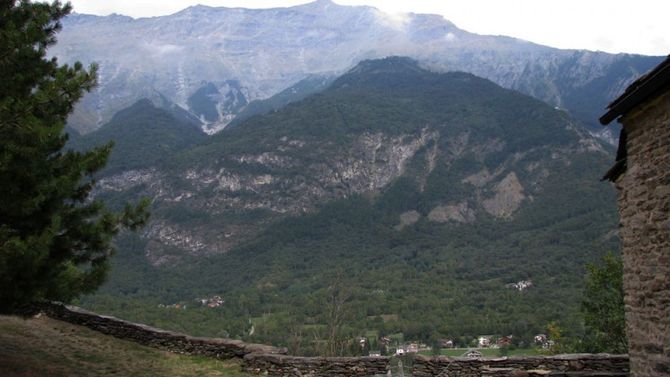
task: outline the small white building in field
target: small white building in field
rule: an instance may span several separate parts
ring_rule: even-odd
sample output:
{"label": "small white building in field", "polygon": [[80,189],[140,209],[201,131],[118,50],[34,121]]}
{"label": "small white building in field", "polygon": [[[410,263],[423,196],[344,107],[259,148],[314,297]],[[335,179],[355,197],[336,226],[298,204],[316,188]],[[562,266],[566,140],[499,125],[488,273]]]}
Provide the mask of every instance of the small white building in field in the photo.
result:
{"label": "small white building in field", "polygon": [[488,335],[482,335],[478,337],[478,347],[481,348],[487,348],[491,346],[491,342],[492,336]]}

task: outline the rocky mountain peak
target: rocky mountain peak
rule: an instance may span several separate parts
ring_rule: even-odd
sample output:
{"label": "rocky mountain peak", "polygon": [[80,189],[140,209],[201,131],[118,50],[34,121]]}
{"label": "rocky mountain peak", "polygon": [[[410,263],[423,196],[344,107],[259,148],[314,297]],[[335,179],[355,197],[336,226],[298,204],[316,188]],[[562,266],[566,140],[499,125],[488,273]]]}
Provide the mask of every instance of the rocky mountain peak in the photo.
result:
{"label": "rocky mountain peak", "polygon": [[[83,133],[91,131],[108,121],[114,113],[154,90],[185,108],[186,100],[199,90],[202,82],[216,83],[219,92],[225,94],[220,84],[233,80],[239,82],[247,102],[269,98],[313,74],[342,74],[362,60],[396,55],[409,56],[434,70],[445,71],[465,71],[533,96],[595,123],[601,109],[636,76],[658,63],[660,58],[554,49],[505,37],[478,35],[459,29],[441,16],[413,14],[397,17],[366,6],[343,6],[328,0],[319,1],[288,8],[254,9],[194,6],[169,16],[136,19],[120,16],[96,17],[75,14],[67,18],[56,45],[49,51],[62,62],[99,63],[99,86],[80,103],[69,125]],[[244,108],[240,107],[231,112],[221,111],[215,123],[226,124]],[[216,107],[223,110],[228,96],[220,95]],[[387,62],[384,70],[398,67]],[[116,37],[121,29],[125,38]]]}
{"label": "rocky mountain peak", "polygon": [[188,7],[178,13],[185,13],[204,12],[210,11],[216,8],[214,7],[200,4],[196,4]]}
{"label": "rocky mountain peak", "polygon": [[312,7],[324,8],[332,6],[339,6],[339,5],[330,0],[316,0],[312,2],[305,5]]}

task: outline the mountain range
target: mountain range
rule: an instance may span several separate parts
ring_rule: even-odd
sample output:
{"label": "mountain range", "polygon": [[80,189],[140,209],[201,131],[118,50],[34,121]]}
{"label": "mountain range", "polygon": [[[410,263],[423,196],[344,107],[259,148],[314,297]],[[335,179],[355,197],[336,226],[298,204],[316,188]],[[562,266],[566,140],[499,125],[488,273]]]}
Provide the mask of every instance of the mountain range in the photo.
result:
{"label": "mountain range", "polygon": [[80,103],[69,122],[70,126],[82,133],[90,132],[110,120],[113,114],[140,99],[158,94],[193,115],[207,133],[215,133],[234,120],[257,100],[266,100],[280,92],[293,91],[292,99],[299,99],[316,90],[325,89],[324,80],[303,80],[315,76],[333,79],[363,60],[394,55],[410,56],[435,72],[465,71],[490,80],[504,87],[517,90],[570,112],[588,129],[612,141],[614,136],[596,126],[595,120],[610,98],[614,98],[636,77],[658,63],[662,58],[625,54],[612,54],[579,50],[561,50],[503,36],[478,35],[462,30],[441,16],[424,14],[389,15],[368,6],[341,6],[329,0],[319,0],[312,3],[288,8],[254,9],[194,6],[168,16],[135,19],[119,15],[101,17],[75,13],[66,19],[57,44],[50,52],[62,62],[96,62],[99,66],[99,86]]}
{"label": "mountain range", "polygon": [[[585,264],[618,247],[614,189],[597,181],[612,160],[613,148],[590,134],[575,116],[564,110],[469,73],[427,70],[425,64],[405,56],[362,61],[341,76],[321,82],[326,88],[293,101],[276,101],[277,109],[251,117],[208,137],[178,108],[161,105],[161,97],[141,100],[114,116],[109,124],[72,141],[77,148],[94,145],[109,137],[115,140],[118,151],[111,156],[112,166],[99,176],[96,194],[114,206],[139,197],[152,198],[152,220],[142,234],[121,236],[110,282],[96,295],[83,299],[87,307],[142,322],[195,334],[229,336],[289,346],[296,353],[315,354],[327,331],[333,299],[342,298],[347,336],[401,334],[407,339],[434,340],[441,337],[471,337],[481,334],[513,334],[527,343],[550,322],[559,320],[569,333],[580,333],[579,304]],[[216,309],[192,307],[194,298],[220,295],[227,303]],[[533,282],[528,290],[509,289],[519,282]],[[174,303],[191,309],[173,311]]]}

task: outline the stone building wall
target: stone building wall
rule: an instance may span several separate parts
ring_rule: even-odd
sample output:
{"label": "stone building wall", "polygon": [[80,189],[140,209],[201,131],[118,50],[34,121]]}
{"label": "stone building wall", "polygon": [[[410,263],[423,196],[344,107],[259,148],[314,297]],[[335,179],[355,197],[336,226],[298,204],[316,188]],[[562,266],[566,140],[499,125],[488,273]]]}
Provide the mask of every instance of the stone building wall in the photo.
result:
{"label": "stone building wall", "polygon": [[589,354],[572,354],[568,355],[525,357],[517,357],[489,359],[483,358],[476,359],[441,357],[428,357],[418,356],[414,361],[412,377],[477,377],[481,376],[502,377],[566,376],[580,377],[578,376],[623,377],[628,376],[629,364],[627,355]]}
{"label": "stone building wall", "polygon": [[631,362],[631,377],[670,376],[670,91],[652,100],[627,113],[621,121],[628,134],[627,145],[627,170],[616,182],[619,193],[619,209],[621,225],[620,235],[623,243],[624,283],[627,329]]}

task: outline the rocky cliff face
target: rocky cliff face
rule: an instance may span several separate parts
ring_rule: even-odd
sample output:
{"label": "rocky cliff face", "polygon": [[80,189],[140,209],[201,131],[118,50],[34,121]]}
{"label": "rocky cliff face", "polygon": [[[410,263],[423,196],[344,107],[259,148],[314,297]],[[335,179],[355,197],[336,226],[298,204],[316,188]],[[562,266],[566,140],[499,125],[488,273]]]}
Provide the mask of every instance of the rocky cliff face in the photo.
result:
{"label": "rocky cliff face", "polygon": [[417,135],[388,136],[382,133],[364,133],[351,139],[351,143],[343,147],[327,141],[315,146],[319,153],[335,158],[321,159],[309,152],[302,154],[307,142],[282,136],[271,149],[251,154],[225,154],[217,164],[189,169],[176,175],[154,170],[134,170],[103,178],[98,185],[100,191],[119,192],[139,189],[139,195],[154,198],[154,206],[164,209],[185,207],[194,212],[201,212],[201,216],[213,217],[229,212],[239,213],[262,212],[264,221],[260,223],[236,223],[219,226],[184,224],[180,218],[162,218],[159,211],[143,234],[150,241],[146,255],[154,262],[159,264],[175,260],[165,256],[164,250],[177,250],[193,255],[205,255],[225,252],[264,229],[262,223],[281,217],[312,212],[321,203],[358,194],[375,194],[404,173],[407,164],[421,148],[438,137],[438,133],[425,130]]}
{"label": "rocky cliff face", "polygon": [[[116,167],[133,166],[101,176],[96,194],[114,206],[134,198],[148,196],[153,200],[150,224],[138,235],[124,235],[117,240],[118,249],[108,283],[93,300],[116,315],[137,315],[140,306],[173,326],[202,332],[225,324],[228,333],[265,342],[289,340],[296,327],[327,324],[327,302],[337,281],[345,282],[351,293],[351,326],[360,334],[379,325],[417,339],[428,334],[526,334],[529,340],[556,319],[578,329],[583,267],[617,246],[614,189],[598,180],[612,160],[613,150],[582,128],[568,112],[464,72],[435,73],[406,57],[364,61],[332,82],[327,89],[265,115],[255,116],[209,137],[163,149],[154,147],[160,131],[195,130],[189,122],[168,127],[168,111],[149,106],[133,106],[133,110],[149,109],[164,120],[162,127],[141,128],[144,111],[125,111],[124,122],[116,123],[118,150],[145,152],[133,155],[132,164],[120,154]],[[193,297],[225,296],[225,305],[214,310],[191,308]],[[156,304],[186,302],[190,308],[177,314]],[[532,288],[519,291],[508,287],[518,281],[532,281]],[[261,318],[250,333],[248,318]],[[138,134],[147,138],[138,143]]]}
{"label": "rocky cliff face", "polygon": [[[116,15],[101,17],[75,14],[67,18],[57,44],[51,52],[65,62],[98,62],[99,68],[99,87],[84,99],[70,120],[70,124],[81,132],[89,132],[109,120],[115,112],[156,91],[200,118],[209,133],[217,132],[233,119],[250,101],[269,97],[310,75],[342,73],[363,59],[400,55],[415,57],[432,68],[444,71],[461,70],[487,78],[505,87],[518,90],[562,108],[567,108],[583,119],[593,122],[609,98],[614,98],[631,80],[657,63],[660,58],[555,49],[512,38],[476,35],[462,30],[440,16],[413,14],[400,18],[390,16],[370,7],[341,6],[329,1],[318,1],[313,3],[294,7],[259,10],[194,6],[169,16],[137,19]],[[122,29],[125,38],[116,37]],[[203,83],[209,88],[204,94]],[[192,101],[195,94],[200,100]]]}
{"label": "rocky cliff face", "polygon": [[[552,189],[574,179],[562,179],[561,174],[574,175],[572,161],[587,158],[605,161],[608,155],[606,148],[580,127],[564,112],[517,93],[503,89],[485,80],[463,73],[440,74],[427,71],[411,60],[400,58],[364,62],[336,81],[328,90],[271,114],[254,118],[238,127],[216,135],[203,144],[167,159],[166,163],[107,176],[99,181],[97,195],[146,196],[153,198],[154,216],[142,236],[147,240],[146,255],[153,264],[177,264],[184,255],[203,256],[225,253],[263,233],[277,220],[316,212],[326,202],[362,195],[374,201],[395,196],[387,210],[395,218],[393,226],[398,232],[423,220],[447,226],[476,223],[484,220],[515,221],[518,213],[539,203],[553,209]],[[408,187],[395,188],[402,180]]]}

